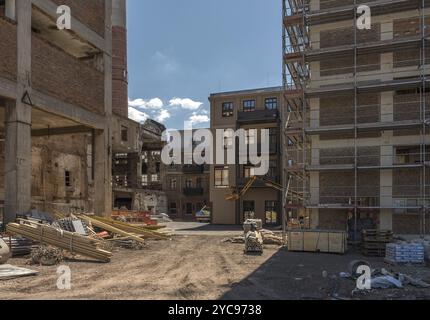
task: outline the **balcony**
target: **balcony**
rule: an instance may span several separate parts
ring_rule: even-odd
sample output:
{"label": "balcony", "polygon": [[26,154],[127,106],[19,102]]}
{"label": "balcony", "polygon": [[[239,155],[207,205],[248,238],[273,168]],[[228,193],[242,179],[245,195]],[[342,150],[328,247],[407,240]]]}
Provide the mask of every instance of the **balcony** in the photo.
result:
{"label": "balcony", "polygon": [[279,118],[279,114],[278,110],[253,110],[255,111],[247,112],[239,112],[238,115],[238,119],[237,121],[242,124],[253,123],[270,123],[277,122]]}
{"label": "balcony", "polygon": [[203,174],[204,170],[204,166],[202,165],[184,165],[183,168],[183,173],[186,174]]}
{"label": "balcony", "polygon": [[204,192],[203,188],[184,188],[183,190],[183,194],[190,197],[193,196],[203,196]]}

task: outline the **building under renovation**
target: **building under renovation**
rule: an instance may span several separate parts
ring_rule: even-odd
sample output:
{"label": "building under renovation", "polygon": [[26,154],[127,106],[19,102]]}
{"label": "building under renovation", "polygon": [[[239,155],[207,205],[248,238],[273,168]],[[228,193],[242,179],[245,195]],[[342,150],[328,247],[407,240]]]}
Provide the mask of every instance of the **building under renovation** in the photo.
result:
{"label": "building under renovation", "polygon": [[[427,61],[430,56],[428,48],[430,14],[429,1],[403,0],[384,1],[330,0],[283,0],[284,81],[287,107],[283,109],[284,141],[284,181],[288,189],[287,211],[290,218],[308,216],[312,228],[349,230],[352,235],[363,227],[393,230],[397,234],[428,234],[430,230],[429,201],[430,173],[428,169],[430,136],[428,131],[430,98],[428,92],[430,70]],[[358,17],[357,6],[365,2],[371,10],[371,29],[363,29],[357,26]]]}
{"label": "building under renovation", "polygon": [[[225,130],[223,140],[214,142],[224,145],[225,151],[224,156],[226,165],[211,165],[210,174],[210,196],[213,224],[241,224],[249,218],[261,219],[265,225],[271,226],[281,224],[282,216],[282,199],[281,190],[275,187],[280,183],[281,175],[280,113],[283,103],[283,88],[279,87],[210,94],[209,98],[211,106],[211,127],[214,137],[216,136],[215,130]],[[242,143],[229,130],[235,131],[242,128],[246,133],[245,141],[247,153],[252,145],[257,145],[257,150],[261,150],[261,130],[267,130],[269,134],[269,170],[265,177],[261,177],[251,184],[252,180],[255,176],[255,167],[251,163],[239,164],[240,149],[238,143]],[[236,150],[236,165],[227,165],[228,151]],[[232,193],[241,194],[235,199],[227,199]]]}

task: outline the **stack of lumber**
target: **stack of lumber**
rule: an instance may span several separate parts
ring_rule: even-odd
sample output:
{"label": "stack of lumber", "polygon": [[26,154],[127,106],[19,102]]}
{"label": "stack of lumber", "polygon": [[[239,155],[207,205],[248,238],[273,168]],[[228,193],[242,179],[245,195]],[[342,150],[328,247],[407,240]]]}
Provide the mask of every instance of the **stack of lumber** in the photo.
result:
{"label": "stack of lumber", "polygon": [[132,234],[116,227],[111,224],[102,221],[102,219],[98,220],[93,216],[91,217],[83,215],[80,215],[79,218],[85,221],[93,226],[104,230],[114,234],[134,240],[137,242],[144,244],[144,240],[141,235],[136,234]]}
{"label": "stack of lumber", "polygon": [[[134,240],[133,237],[138,236],[141,240],[141,236],[148,239],[164,240],[168,239],[168,235],[153,230],[146,227],[142,227],[136,226],[123,222],[114,220],[109,218],[97,216],[84,216],[80,218],[89,219],[92,225],[117,234],[124,236],[124,237],[131,236],[130,238]],[[118,233],[119,229],[122,233]],[[117,232],[114,231],[115,228]]]}
{"label": "stack of lumber", "polygon": [[112,253],[99,248],[101,242],[96,240],[63,230],[60,230],[50,226],[33,223],[29,223],[24,220],[18,220],[22,224],[14,223],[8,224],[6,229],[9,234],[22,236],[42,244],[49,245],[69,251],[73,254],[77,254],[98,260],[104,262],[109,262],[112,256]]}
{"label": "stack of lumber", "polygon": [[375,257],[386,257],[386,248],[387,244],[393,242],[393,231],[377,230],[362,230],[362,253],[364,256]]}

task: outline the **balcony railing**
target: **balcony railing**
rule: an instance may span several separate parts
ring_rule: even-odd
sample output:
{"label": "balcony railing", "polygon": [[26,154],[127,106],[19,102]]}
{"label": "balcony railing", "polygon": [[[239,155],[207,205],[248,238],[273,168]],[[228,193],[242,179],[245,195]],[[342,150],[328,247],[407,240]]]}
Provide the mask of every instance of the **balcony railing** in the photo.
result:
{"label": "balcony railing", "polygon": [[238,115],[238,122],[241,123],[265,123],[276,122],[279,118],[279,114],[278,110],[253,110],[255,111],[245,112],[239,112]]}
{"label": "balcony railing", "polygon": [[203,196],[204,191],[203,188],[184,188],[183,190],[183,194],[186,196]]}

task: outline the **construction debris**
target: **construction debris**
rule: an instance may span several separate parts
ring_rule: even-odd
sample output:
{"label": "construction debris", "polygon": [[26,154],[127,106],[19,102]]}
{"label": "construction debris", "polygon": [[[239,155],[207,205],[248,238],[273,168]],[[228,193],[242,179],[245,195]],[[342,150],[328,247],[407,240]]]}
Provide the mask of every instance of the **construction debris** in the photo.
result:
{"label": "construction debris", "polygon": [[254,230],[248,232],[245,237],[245,253],[263,253],[263,240],[262,236],[260,232],[256,230]]}
{"label": "construction debris", "polygon": [[45,266],[51,266],[56,265],[63,261],[64,257],[62,252],[63,251],[59,249],[51,246],[39,246],[35,248],[34,248],[31,253],[31,257],[29,262],[31,265],[35,264]]}
{"label": "construction debris", "polygon": [[79,234],[57,229],[51,226],[33,223],[23,220],[18,221],[22,224],[12,223],[7,225],[7,232],[12,235],[19,235],[40,243],[41,244],[51,245],[62,249],[67,250],[73,254],[78,254],[104,262],[109,262],[113,253],[100,249],[100,241],[79,235]]}
{"label": "construction debris", "polygon": [[88,231],[88,227],[85,222],[75,217],[67,217],[69,218],[64,218],[56,220],[52,225],[55,227],[58,227],[63,230],[80,234],[80,235],[87,236],[89,232]]}
{"label": "construction debris", "polygon": [[[148,239],[164,240],[168,239],[168,235],[162,233],[157,231],[152,230],[146,227],[142,227],[134,226],[130,224],[123,222],[103,217],[95,216],[79,216],[84,220],[86,220],[92,224],[92,225],[117,234],[128,237],[128,236],[133,235],[143,236]],[[135,239],[133,240],[140,241]]]}
{"label": "construction debris", "polygon": [[0,280],[8,280],[17,278],[21,277],[32,276],[39,274],[37,273],[39,272],[31,270],[10,265],[0,265]]}
{"label": "construction debris", "polygon": [[9,246],[0,238],[0,265],[3,264],[4,264],[8,261],[11,256],[11,254]]}
{"label": "construction debris", "polygon": [[17,257],[30,255],[31,251],[35,245],[35,243],[31,240],[27,239],[23,237],[3,237],[4,243],[5,241],[8,245],[11,251],[12,257]]}

